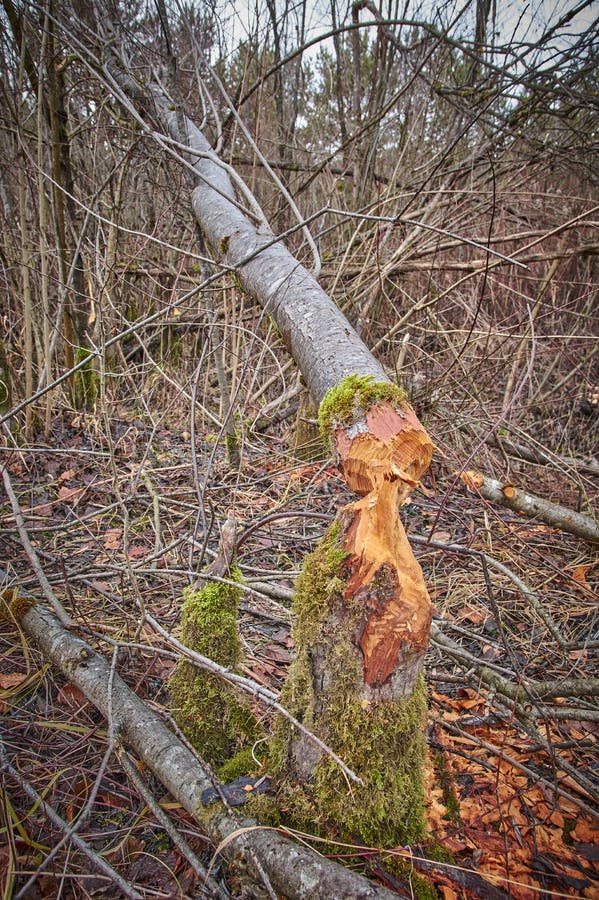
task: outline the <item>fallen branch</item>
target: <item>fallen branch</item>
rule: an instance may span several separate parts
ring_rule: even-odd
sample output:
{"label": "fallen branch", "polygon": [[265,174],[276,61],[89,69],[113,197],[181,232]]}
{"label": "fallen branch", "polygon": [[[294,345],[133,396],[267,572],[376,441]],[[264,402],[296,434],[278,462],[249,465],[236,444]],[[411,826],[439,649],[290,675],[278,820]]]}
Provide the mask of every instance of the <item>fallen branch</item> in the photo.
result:
{"label": "fallen branch", "polygon": [[468,488],[477,492],[487,500],[507,507],[517,512],[538,520],[590,542],[599,542],[599,528],[595,520],[588,516],[526,492],[509,483],[504,483],[474,470],[460,473],[460,478]]}
{"label": "fallen branch", "polygon": [[111,711],[116,731],[121,742],[131,747],[171,794],[209,835],[227,857],[242,856],[252,867],[251,852],[255,854],[276,891],[291,899],[349,897],[359,900],[392,900],[396,895],[307,848],[293,843],[274,829],[266,828],[247,818],[239,822],[231,819],[220,804],[204,809],[201,799],[203,791],[213,787],[212,779],[192,753],[116,674],[111,679],[110,665],[103,656],[61,624],[56,617],[29,597],[16,592],[11,602],[4,601],[4,615],[12,615],[49,661],[59,668],[70,682],[77,686],[106,718]]}
{"label": "fallen branch", "polygon": [[11,505],[21,543],[46,599],[50,603],[61,622],[66,625],[70,625],[72,620],[56,596],[43,570],[28,534],[19,502],[13,487],[9,472],[6,466],[0,466],[4,486]]}

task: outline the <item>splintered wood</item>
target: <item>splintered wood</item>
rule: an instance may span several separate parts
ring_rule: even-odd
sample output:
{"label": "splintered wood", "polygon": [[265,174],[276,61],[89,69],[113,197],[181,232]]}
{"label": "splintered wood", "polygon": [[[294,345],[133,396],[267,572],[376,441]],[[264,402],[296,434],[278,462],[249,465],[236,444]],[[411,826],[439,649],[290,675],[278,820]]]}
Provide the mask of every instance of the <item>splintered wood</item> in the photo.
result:
{"label": "splintered wood", "polygon": [[371,406],[362,421],[349,428],[338,428],[335,436],[340,465],[349,486],[364,497],[344,510],[344,545],[349,557],[347,562],[351,573],[343,595],[347,601],[364,603],[364,614],[356,640],[363,654],[365,684],[373,688],[375,697],[397,698],[411,694],[428,641],[432,614],[430,600],[421,569],[413,554],[399,516],[399,506],[418,484],[432,457],[433,447],[428,435],[407,402],[399,410],[386,401]]}

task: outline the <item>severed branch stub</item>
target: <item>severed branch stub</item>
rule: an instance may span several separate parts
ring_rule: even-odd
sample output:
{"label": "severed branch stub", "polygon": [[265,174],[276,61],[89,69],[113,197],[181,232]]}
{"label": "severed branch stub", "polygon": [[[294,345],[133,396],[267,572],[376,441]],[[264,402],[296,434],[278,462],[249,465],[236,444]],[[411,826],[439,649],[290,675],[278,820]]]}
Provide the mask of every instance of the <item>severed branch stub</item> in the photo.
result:
{"label": "severed branch stub", "polygon": [[508,482],[501,482],[475,470],[461,472],[459,476],[468,489],[478,492],[482,497],[494,503],[498,503],[524,516],[541,521],[551,526],[572,534],[591,543],[599,543],[599,525],[596,520],[589,516],[525,491]]}

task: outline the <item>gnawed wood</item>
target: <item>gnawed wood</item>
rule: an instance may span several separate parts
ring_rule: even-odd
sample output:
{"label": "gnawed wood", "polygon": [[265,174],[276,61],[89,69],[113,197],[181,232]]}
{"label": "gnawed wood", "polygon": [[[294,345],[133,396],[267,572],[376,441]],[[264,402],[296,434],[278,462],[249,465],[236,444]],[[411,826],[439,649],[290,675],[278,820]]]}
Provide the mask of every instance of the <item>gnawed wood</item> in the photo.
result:
{"label": "gnawed wood", "polygon": [[[400,406],[384,401],[372,405],[359,420],[349,426],[336,427],[334,440],[340,466],[349,485],[364,498],[347,507],[343,514],[344,530],[344,547],[349,555],[348,564],[351,575],[347,582],[343,597],[362,600],[365,614],[355,639],[363,654],[365,694],[370,698],[408,697],[413,688],[428,641],[432,614],[430,601],[421,569],[412,552],[399,516],[399,507],[418,484],[432,457],[433,447],[429,437],[410,406],[405,400]],[[400,673],[392,679],[400,663]]]}
{"label": "gnawed wood", "polygon": [[372,405],[363,416],[350,425],[336,428],[334,441],[341,469],[349,486],[360,496],[378,490],[384,482],[397,482],[401,489],[397,498],[401,503],[417,485],[432,460],[433,446],[427,433],[409,404],[405,400],[399,408],[386,401]]}
{"label": "gnawed wood", "polygon": [[[373,492],[345,509],[343,519],[349,522],[344,534],[344,546],[349,555],[348,564],[351,574],[344,591],[344,598],[363,601],[365,618],[355,639],[363,654],[364,683],[377,691],[376,696],[406,697],[411,693],[428,642],[432,612],[432,608],[420,566],[413,555],[397,510],[400,485],[395,482],[383,484],[377,493]],[[401,660],[402,675],[385,689],[384,685],[395,673]],[[407,665],[414,654],[413,665]]]}

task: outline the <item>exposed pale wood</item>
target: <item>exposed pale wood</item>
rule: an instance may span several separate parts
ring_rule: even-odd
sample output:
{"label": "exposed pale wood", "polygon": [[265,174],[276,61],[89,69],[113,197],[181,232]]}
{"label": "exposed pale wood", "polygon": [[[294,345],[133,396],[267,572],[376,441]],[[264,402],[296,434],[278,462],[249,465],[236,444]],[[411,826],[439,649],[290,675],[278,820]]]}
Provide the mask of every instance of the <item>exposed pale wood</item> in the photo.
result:
{"label": "exposed pale wood", "polygon": [[[364,619],[355,640],[363,651],[364,683],[374,689],[376,696],[406,697],[411,693],[428,642],[432,612],[432,608],[420,566],[413,555],[397,510],[401,487],[398,481],[382,483],[378,491],[369,494],[346,509],[343,518],[349,521],[344,537],[344,545],[350,556],[348,564],[351,572],[344,594],[345,599],[358,599],[364,603]],[[393,682],[383,688],[389,678]]]}
{"label": "exposed pale wood", "polygon": [[411,550],[398,511],[400,505],[418,484],[432,457],[433,446],[425,430],[406,401],[398,408],[385,401],[374,405],[350,428],[338,427],[335,434],[335,443],[341,467],[348,484],[364,498],[347,507],[344,513],[344,546],[350,555],[348,565],[351,572],[344,595],[347,600],[358,599],[364,603],[364,615],[356,641],[363,654],[365,692],[377,698],[396,698],[409,696],[422,663],[422,656],[428,643],[431,619],[431,605],[422,571]]}
{"label": "exposed pale wood", "polygon": [[338,428],[335,433],[335,444],[341,469],[348,484],[356,493],[363,495],[373,490],[378,490],[384,482],[397,482],[400,487],[398,499],[402,502],[419,482],[422,475],[429,465],[432,457],[433,447],[431,440],[409,404],[405,401],[398,409],[386,401],[372,405],[362,418],[356,420],[350,427]]}

